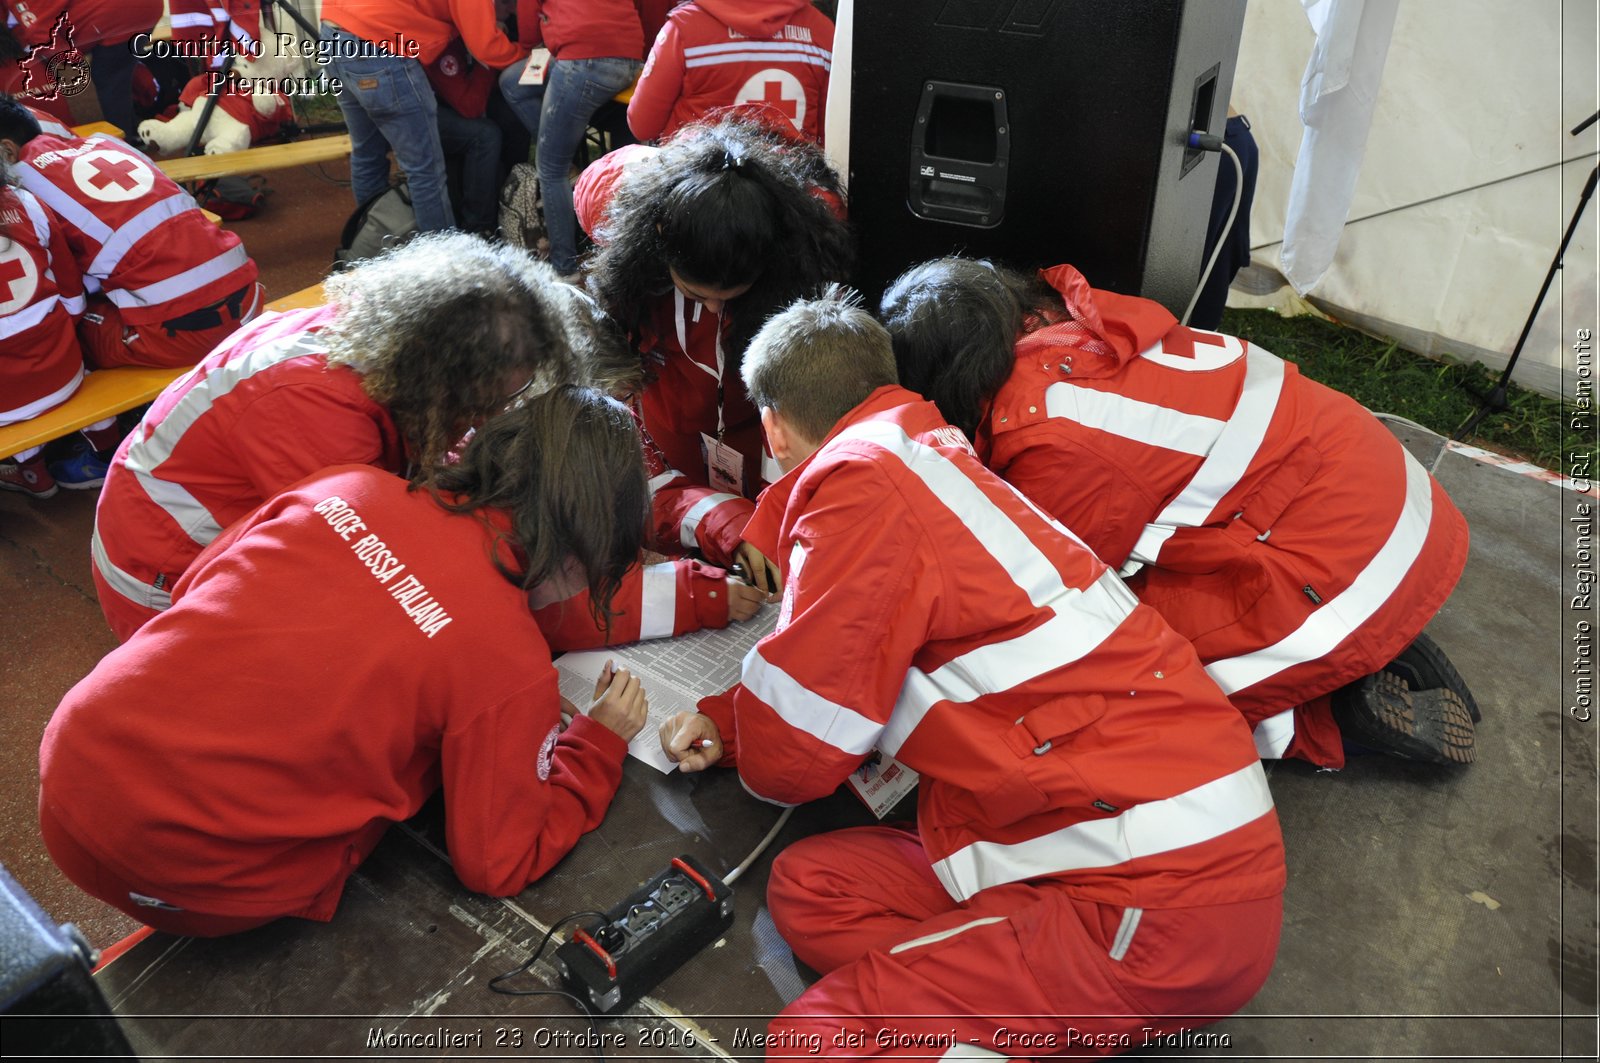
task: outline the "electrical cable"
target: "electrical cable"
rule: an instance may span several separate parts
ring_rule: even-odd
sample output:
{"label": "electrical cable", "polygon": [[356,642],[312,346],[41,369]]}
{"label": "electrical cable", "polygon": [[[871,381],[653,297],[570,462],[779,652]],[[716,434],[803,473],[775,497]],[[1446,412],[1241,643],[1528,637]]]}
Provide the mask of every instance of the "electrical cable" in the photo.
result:
{"label": "electrical cable", "polygon": [[[1381,421],[1391,422],[1433,435],[1443,434],[1425,425],[1400,415],[1376,411],[1370,411],[1373,416]],[[1449,449],[1449,439],[1445,438],[1428,471],[1430,475],[1434,475]]]}
{"label": "electrical cable", "polygon": [[1201,275],[1193,295],[1180,320],[1180,324],[1187,325],[1195,307],[1232,230],[1241,201],[1244,178],[1241,162],[1234,151],[1213,134],[1190,133],[1190,145],[1205,150],[1219,150],[1230,158],[1235,170],[1235,183],[1232,202],[1224,227],[1219,235],[1212,253]]}
{"label": "electrical cable", "polygon": [[593,918],[604,920],[608,918],[605,913],[586,910],[570,914],[552,924],[529,959],[519,966],[489,979],[487,985],[491,991],[502,994],[520,996],[559,996],[573,1002],[588,1019],[597,1058],[605,1061],[605,1056],[597,1022],[594,1015],[581,998],[564,990],[547,988],[533,989],[503,988],[503,983],[529,970],[538,960],[557,930],[563,925],[576,919]]}
{"label": "electrical cable", "polygon": [[786,808],[756,847],[735,869],[723,878],[724,883],[730,886],[741,877],[771,844],[792,815],[794,807]]}

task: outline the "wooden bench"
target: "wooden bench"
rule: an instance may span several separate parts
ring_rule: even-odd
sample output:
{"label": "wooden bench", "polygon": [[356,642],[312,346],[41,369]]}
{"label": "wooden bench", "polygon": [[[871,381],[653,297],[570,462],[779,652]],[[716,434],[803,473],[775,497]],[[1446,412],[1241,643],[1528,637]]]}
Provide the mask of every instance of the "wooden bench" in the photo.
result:
{"label": "wooden bench", "polygon": [[250,149],[235,152],[158,160],[157,164],[167,176],[178,182],[208,180],[229,175],[271,170],[347,158],[351,151],[351,141],[348,133]]}
{"label": "wooden bench", "polygon": [[[107,418],[152,401],[173,381],[188,371],[190,367],[158,368],[129,366],[95,371],[88,374],[79,388],[63,403],[29,420],[0,427],[0,459],[39,446]],[[321,283],[265,304],[268,310],[283,311],[319,305],[324,300]]]}

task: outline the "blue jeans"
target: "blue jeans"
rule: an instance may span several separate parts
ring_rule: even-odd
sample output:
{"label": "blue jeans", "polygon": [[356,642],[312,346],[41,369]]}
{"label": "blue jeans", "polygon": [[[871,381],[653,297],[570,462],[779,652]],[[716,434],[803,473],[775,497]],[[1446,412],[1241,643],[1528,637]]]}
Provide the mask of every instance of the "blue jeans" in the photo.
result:
{"label": "blue jeans", "polygon": [[574,273],[577,267],[576,221],[568,173],[592,115],[603,104],[631,84],[643,65],[639,60],[616,58],[558,60],[549,64],[544,85],[533,86],[517,84],[523,64],[515,64],[502,73],[500,86],[505,99],[537,142],[536,156],[553,268],[564,275]]}
{"label": "blue jeans", "polygon": [[492,236],[497,228],[500,187],[499,174],[502,139],[499,127],[487,117],[466,118],[441,100],[437,112],[441,143],[446,156],[460,156],[460,220],[463,228]]}
{"label": "blue jeans", "polygon": [[352,139],[351,169],[353,190],[357,204],[366,202],[389,186],[388,152],[392,149],[397,163],[407,178],[419,232],[453,228],[454,217],[448,196],[444,158],[438,127],[436,98],[419,61],[386,55],[366,55],[377,47],[325,21],[321,28],[324,41],[358,42],[364,54],[359,58],[332,58],[327,72],[340,80],[344,88],[336,97]]}

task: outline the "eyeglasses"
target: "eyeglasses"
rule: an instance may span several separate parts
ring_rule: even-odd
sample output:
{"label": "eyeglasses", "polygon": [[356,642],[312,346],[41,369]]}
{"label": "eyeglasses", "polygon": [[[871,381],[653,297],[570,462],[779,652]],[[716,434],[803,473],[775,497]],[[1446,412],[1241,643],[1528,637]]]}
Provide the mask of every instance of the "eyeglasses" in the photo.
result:
{"label": "eyeglasses", "polygon": [[530,393],[537,382],[537,377],[530,376],[526,382],[507,397],[501,407],[502,412],[508,412],[519,407],[530,397]]}

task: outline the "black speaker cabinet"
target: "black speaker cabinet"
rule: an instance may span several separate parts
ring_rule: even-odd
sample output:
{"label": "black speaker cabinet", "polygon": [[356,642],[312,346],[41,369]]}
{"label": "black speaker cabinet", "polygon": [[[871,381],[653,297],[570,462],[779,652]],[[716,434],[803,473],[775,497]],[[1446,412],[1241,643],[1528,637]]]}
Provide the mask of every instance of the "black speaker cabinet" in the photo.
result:
{"label": "black speaker cabinet", "polygon": [[849,168],[850,213],[860,241],[857,283],[873,301],[898,273],[915,262],[956,252],[1001,259],[1023,268],[1072,262],[1098,287],[1154,298],[1181,315],[1199,278],[1205,230],[1220,156],[1186,147],[1190,129],[1223,133],[1246,0],[857,0],[854,11]]}
{"label": "black speaker cabinet", "polygon": [[74,927],[57,925],[1,866],[0,869],[0,1041],[4,1041],[0,1053],[7,1059],[70,1057],[82,1059],[133,1058],[133,1053],[90,974],[90,948]]}

